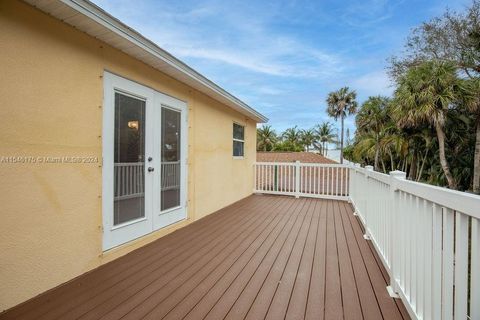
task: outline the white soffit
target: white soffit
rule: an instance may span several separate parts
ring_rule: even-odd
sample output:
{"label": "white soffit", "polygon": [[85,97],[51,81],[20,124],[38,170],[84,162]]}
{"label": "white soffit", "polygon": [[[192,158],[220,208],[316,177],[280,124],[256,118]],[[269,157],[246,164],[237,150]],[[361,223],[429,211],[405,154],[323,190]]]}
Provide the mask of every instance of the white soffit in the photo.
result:
{"label": "white soffit", "polygon": [[217,85],[140,34],[89,1],[85,0],[23,0],[46,13],[108,44],[145,63],[203,93],[258,122],[267,122],[268,118],[255,110],[245,103]]}

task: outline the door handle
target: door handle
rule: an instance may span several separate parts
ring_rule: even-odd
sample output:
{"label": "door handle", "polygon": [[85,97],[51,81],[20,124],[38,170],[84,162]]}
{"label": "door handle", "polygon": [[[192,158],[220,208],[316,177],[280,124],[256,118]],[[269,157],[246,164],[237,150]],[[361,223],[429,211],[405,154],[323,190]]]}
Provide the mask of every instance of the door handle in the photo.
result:
{"label": "door handle", "polygon": [[153,172],[154,170],[154,168],[152,167],[148,167],[148,172]]}

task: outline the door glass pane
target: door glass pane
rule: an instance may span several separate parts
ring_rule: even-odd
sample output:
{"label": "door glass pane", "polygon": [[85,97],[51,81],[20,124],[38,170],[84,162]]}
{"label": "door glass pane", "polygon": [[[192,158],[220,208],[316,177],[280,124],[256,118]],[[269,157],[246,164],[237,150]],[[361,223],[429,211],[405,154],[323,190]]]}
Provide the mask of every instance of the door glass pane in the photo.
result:
{"label": "door glass pane", "polygon": [[140,218],[145,216],[144,189],[145,181],[144,176],[145,142],[145,101],[115,92],[115,101],[114,168],[114,225],[116,225],[136,219]]}
{"label": "door glass pane", "polygon": [[181,135],[180,137],[181,127],[181,113],[167,108],[162,108],[162,122],[161,126],[162,130],[161,143],[161,211],[175,207],[180,206],[180,162],[181,156],[180,151]]}

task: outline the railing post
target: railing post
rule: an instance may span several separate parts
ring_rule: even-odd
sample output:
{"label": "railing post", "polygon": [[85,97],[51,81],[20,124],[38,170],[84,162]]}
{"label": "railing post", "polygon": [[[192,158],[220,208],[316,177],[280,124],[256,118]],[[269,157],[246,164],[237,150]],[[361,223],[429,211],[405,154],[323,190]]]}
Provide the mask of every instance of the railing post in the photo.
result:
{"label": "railing post", "polygon": [[255,194],[257,191],[257,166],[255,162],[253,165],[253,176],[254,174],[253,178],[254,182],[253,191]]}
{"label": "railing post", "polygon": [[353,179],[353,188],[350,190],[353,191],[353,197],[352,195],[350,196],[354,205],[354,213],[353,211],[354,216],[358,216],[358,207],[360,203],[360,196],[358,188],[357,169],[354,168],[360,168],[362,166],[358,163],[354,163],[354,167],[352,174],[352,178],[354,174],[355,176]]}
{"label": "railing post", "polygon": [[346,190],[348,190],[348,203],[353,203],[352,198],[352,192],[354,183],[353,182],[354,177],[353,174],[354,170],[353,165],[355,164],[349,162],[347,170],[348,181],[346,181],[347,185]]}
{"label": "railing post", "polygon": [[369,240],[371,240],[371,234],[369,230],[369,217],[368,219],[369,211],[369,207],[368,203],[369,201],[368,197],[372,194],[371,193],[369,189],[369,185],[368,181],[370,174],[370,172],[373,172],[373,166],[367,165],[369,166],[365,166],[366,172],[366,179],[367,183],[366,183],[364,192],[365,196],[365,210],[363,213],[364,218],[365,222],[365,230],[364,239]]}
{"label": "railing post", "polygon": [[391,216],[389,228],[389,241],[390,263],[390,285],[386,288],[391,297],[398,298],[399,289],[396,278],[399,278],[398,272],[399,254],[398,250],[396,250],[397,245],[401,239],[399,239],[398,227],[399,223],[398,218],[401,213],[399,206],[400,199],[398,191],[398,180],[406,180],[406,173],[401,171],[390,171],[390,197],[391,211],[390,209]]}
{"label": "railing post", "polygon": [[301,178],[300,169],[300,161],[296,160],[298,161],[295,161],[295,198],[299,198],[300,194],[300,176]]}

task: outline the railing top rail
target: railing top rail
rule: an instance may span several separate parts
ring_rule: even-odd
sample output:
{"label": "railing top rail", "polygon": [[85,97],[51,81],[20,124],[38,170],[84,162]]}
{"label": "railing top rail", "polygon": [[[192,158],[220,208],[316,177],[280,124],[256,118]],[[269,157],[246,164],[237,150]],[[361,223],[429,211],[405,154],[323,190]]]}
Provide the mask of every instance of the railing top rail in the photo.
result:
{"label": "railing top rail", "polygon": [[355,164],[351,164],[349,165],[348,165],[351,169],[362,172],[366,171],[366,169],[358,165],[357,167]]}
{"label": "railing top rail", "polygon": [[369,171],[368,176],[369,174],[369,177],[377,180],[382,182],[386,184],[390,184],[390,175],[374,171]]}
{"label": "railing top rail", "polygon": [[116,167],[131,166],[141,166],[145,164],[144,162],[125,162],[121,163],[114,163],[115,168]]}
{"label": "railing top rail", "polygon": [[464,192],[449,189],[442,187],[435,186],[403,179],[397,181],[396,185],[397,189],[432,202],[439,205],[462,213],[473,217],[480,220],[480,196]]}
{"label": "railing top rail", "polygon": [[[479,219],[480,219],[480,196],[473,194],[431,185],[425,183],[415,182],[410,180],[398,179],[396,183],[396,189],[405,192],[432,202],[442,207],[445,207]],[[369,177],[388,184],[390,183],[391,176],[383,173],[368,170],[359,166],[350,166],[351,169],[361,173]]]}
{"label": "railing top rail", "polygon": [[[321,167],[333,167],[346,168],[350,168],[350,166],[345,164],[338,164],[334,163],[330,164],[318,163],[310,163],[300,162],[298,163],[302,166]],[[276,165],[291,166],[295,166],[297,162],[256,162],[253,164],[258,165]]]}

